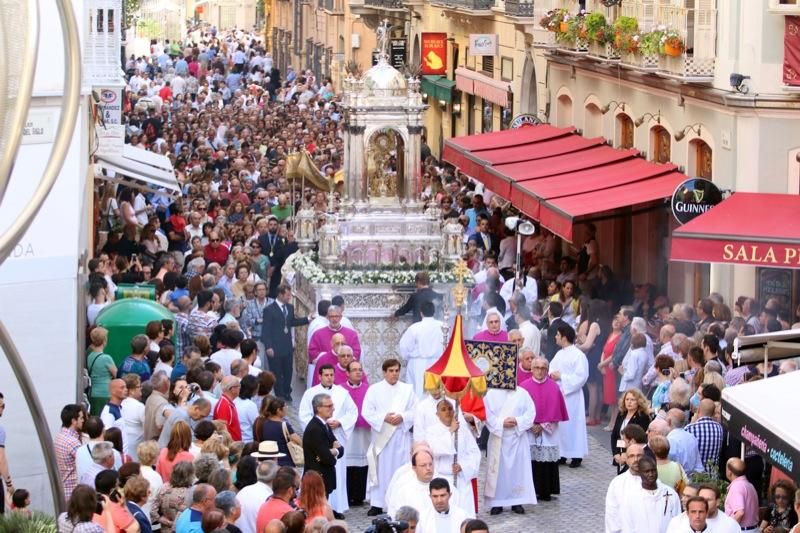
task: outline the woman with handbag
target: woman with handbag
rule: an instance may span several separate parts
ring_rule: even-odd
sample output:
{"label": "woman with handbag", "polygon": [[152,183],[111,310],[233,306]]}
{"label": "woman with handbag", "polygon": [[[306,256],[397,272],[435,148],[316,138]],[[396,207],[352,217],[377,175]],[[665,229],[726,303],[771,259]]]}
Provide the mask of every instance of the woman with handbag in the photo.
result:
{"label": "woman with handbag", "polygon": [[[266,441],[277,441],[279,451],[286,455],[277,459],[278,466],[298,466],[297,461],[302,461],[303,454],[302,449],[302,439],[293,429],[286,419],[288,408],[285,401],[279,398],[271,398],[266,409],[267,418],[260,425],[259,442]],[[290,443],[296,445],[290,447]]]}
{"label": "woman with handbag", "polygon": [[108,339],[108,331],[101,327],[95,327],[89,334],[91,344],[88,351],[86,367],[89,378],[89,387],[88,396],[90,403],[90,411],[92,415],[98,416],[105,405],[110,400],[109,389],[110,381],[117,376],[117,368],[111,356],[104,352]]}

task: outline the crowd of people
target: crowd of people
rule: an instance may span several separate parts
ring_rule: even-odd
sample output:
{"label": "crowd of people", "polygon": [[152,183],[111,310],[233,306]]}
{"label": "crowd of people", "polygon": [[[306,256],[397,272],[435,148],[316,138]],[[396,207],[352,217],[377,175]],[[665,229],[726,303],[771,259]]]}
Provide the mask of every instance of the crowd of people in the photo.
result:
{"label": "crowd of people", "polygon": [[[463,257],[474,276],[466,329],[473,340],[517,344],[516,388],[490,389],[483,398],[468,392],[458,407],[440,392],[425,392],[423,373],[444,351],[444,338],[427,272],[416,274],[417,290],[396,315],[414,314],[398,345],[399,358],[382,361],[382,376],[366,376],[359,332],[347,316],[342,296],[320,301],[315,314],[297,316],[282,265],[298,249],[291,222],[300,202],[308,202],[321,217],[339,198],[299,187],[285,176],[288,152],[305,149],[323,174],[332,178],[343,161],[342,119],[331,83],[308,72],[279,71],[257,34],[209,29],[182,43],[153,42],[148,55],[128,60],[127,143],[170,157],[183,192],[176,200],[106,183],[97,187],[98,254],[89,261],[87,387],[88,405],[65,405],[54,445],[68,508],[58,519],[59,532],[141,531],[258,533],[349,530],[344,514],[364,505],[368,516],[424,533],[490,531],[477,512],[526,514],[526,507],[560,495],[559,467],[580,468],[588,452],[587,427],[607,423],[615,472],[606,497],[606,531],[617,533],[760,530],[775,533],[796,527],[800,493],[750,449],[739,459],[740,442],[720,425],[721,389],[798,368],[793,360],[776,367],[738,365],[732,356],[735,337],[789,328],[797,319],[775,299],[762,304],[746,296],[729,305],[716,293],[693,304],[671,303],[650,284],[631,285],[600,262],[601,248],[590,224],[582,244],[572,249],[545,229],[522,241],[522,271],[517,272],[516,235],[504,225],[510,206],[456,169],[439,163],[422,144],[423,199],[463,226]],[[95,321],[122,283],[150,283],[157,301],[174,313],[175,320],[152,321],[130,341],[130,354],[118,365],[105,350],[109,333]],[[302,395],[292,390],[296,341],[293,328],[307,326],[308,370]],[[31,500],[24,489],[14,490],[3,448],[5,434],[0,427],[0,471],[14,509],[23,513]],[[297,428],[288,413],[298,399]]]}

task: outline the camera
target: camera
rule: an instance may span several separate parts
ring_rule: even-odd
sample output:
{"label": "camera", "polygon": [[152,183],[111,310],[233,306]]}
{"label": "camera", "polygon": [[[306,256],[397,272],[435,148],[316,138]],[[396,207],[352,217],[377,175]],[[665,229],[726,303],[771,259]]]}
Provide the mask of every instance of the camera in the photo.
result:
{"label": "camera", "polygon": [[669,376],[671,373],[669,368],[664,368],[666,369],[661,369],[661,374],[666,375],[664,376]]}
{"label": "camera", "polygon": [[393,521],[388,514],[382,514],[373,519],[372,524],[366,531],[366,533],[402,533],[407,531],[409,526],[407,522],[403,521]]}

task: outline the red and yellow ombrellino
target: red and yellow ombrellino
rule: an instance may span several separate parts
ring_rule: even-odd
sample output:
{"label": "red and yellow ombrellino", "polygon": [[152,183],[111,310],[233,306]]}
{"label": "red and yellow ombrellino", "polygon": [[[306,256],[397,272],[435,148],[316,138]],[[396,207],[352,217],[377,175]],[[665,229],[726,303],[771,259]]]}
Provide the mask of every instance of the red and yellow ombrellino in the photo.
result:
{"label": "red and yellow ombrellino", "polygon": [[450,340],[444,352],[437,362],[427,369],[424,375],[424,389],[429,392],[435,390],[442,389],[448,397],[459,400],[470,390],[477,396],[483,396],[487,389],[485,374],[468,356],[463,336],[462,317],[459,313],[455,320]]}

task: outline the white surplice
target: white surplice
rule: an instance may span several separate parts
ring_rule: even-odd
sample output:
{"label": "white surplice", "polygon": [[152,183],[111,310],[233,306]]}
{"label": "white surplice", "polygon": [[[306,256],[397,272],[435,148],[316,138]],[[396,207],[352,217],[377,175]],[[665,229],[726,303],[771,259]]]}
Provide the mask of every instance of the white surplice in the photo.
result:
{"label": "white surplice", "polygon": [[461,523],[468,518],[472,518],[461,508],[457,504],[453,505],[453,500],[451,497],[449,511],[445,514],[439,513],[433,508],[427,510],[424,514],[420,512],[420,518],[415,531],[418,533],[460,533],[461,529]]}
{"label": "white surplice", "polygon": [[[420,481],[417,476],[409,459],[406,463],[398,468],[391,477],[385,495],[385,505],[384,509],[392,518],[400,507],[409,506],[417,510],[421,515],[428,510],[434,510],[429,494],[429,482]],[[451,485],[451,503],[460,499],[459,490]],[[431,479],[445,476],[435,470]]]}
{"label": "white surplice", "polygon": [[423,317],[421,321],[410,325],[402,335],[398,347],[398,351],[402,359],[406,361],[406,380],[413,388],[418,398],[422,398],[424,394],[424,372],[440,358],[445,348],[445,341],[442,328],[443,323],[432,317]]}
{"label": "white surplice", "polygon": [[[328,389],[319,384],[306,390],[301,401],[298,414],[299,419],[304,429],[313,417],[312,399],[319,394],[327,394],[331,396],[334,408],[331,418],[339,422],[340,426],[332,430],[336,439],[344,448],[346,455],[358,414],[358,409],[348,392],[342,386],[334,385]],[[342,459],[337,461],[335,466],[337,487],[328,498],[330,505],[336,512],[343,513],[349,509],[346,478],[347,460]]]}
{"label": "white surplice", "polygon": [[627,500],[638,490],[641,489],[641,479],[628,470],[623,473],[615,477],[609,484],[607,491],[605,505],[605,533],[622,533],[623,529],[623,518],[622,513]]}
{"label": "white surplice", "polygon": [[680,498],[674,490],[657,480],[657,488],[651,491],[632,483],[625,492],[626,499],[621,502],[620,514],[621,522],[621,532],[626,533],[666,533],[671,520],[681,513]]}
{"label": "white surplice", "polygon": [[[532,475],[528,431],[532,427],[535,417],[535,406],[529,394],[523,389],[518,388],[513,391],[489,389],[483,399],[486,412],[486,426],[490,433],[487,454],[488,458],[486,486],[484,496],[486,505],[490,507],[499,507],[537,503]],[[511,428],[504,428],[503,423],[506,418],[515,418],[517,425]]]}
{"label": "white surplice", "polygon": [[[369,499],[372,507],[385,508],[385,494],[393,473],[402,465],[410,461],[411,431],[414,421],[413,417],[416,404],[416,396],[411,385],[399,381],[391,386],[385,379],[370,386],[365,396],[362,408],[362,415],[371,428],[371,442],[367,453],[370,470],[368,480]],[[397,426],[392,426],[384,422],[384,418],[390,413],[402,415],[402,422]]]}
{"label": "white surplice", "polygon": [[582,458],[588,455],[588,441],[586,427],[583,387],[589,377],[588,362],[585,354],[576,345],[571,345],[558,351],[550,364],[550,373],[557,371],[561,374],[558,382],[564,397],[570,420],[561,422],[559,426],[560,449],[562,457],[569,458]]}
{"label": "white surplice", "polygon": [[[462,417],[457,431],[458,447],[456,451],[455,444],[456,435],[436,417],[435,423],[431,424],[425,431],[425,440],[430,446],[434,455],[434,471],[438,473],[436,476],[446,478],[452,487],[458,487],[458,499],[451,498],[451,502],[466,512],[468,517],[474,518],[474,494],[471,480],[478,477],[481,455],[475,439]],[[452,473],[452,467],[457,454],[457,462],[462,469],[456,477]]]}

